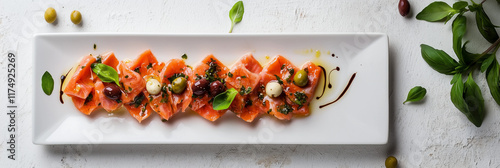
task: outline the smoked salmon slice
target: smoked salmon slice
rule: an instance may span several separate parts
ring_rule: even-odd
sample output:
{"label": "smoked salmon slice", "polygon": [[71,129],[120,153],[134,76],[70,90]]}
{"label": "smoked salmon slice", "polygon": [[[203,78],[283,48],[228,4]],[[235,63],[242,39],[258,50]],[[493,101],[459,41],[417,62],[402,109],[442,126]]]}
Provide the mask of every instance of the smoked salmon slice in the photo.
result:
{"label": "smoked salmon slice", "polygon": [[304,63],[300,69],[306,71],[308,78],[308,82],[305,86],[301,87],[293,84],[287,86],[287,89],[284,90],[285,94],[288,98],[286,99],[288,104],[292,105],[293,110],[293,114],[302,116],[306,116],[310,114],[309,108],[309,104],[314,97],[314,93],[318,84],[322,70],[316,65],[309,61]]}
{"label": "smoked salmon slice", "polygon": [[[217,80],[223,82],[226,77],[229,70],[228,68],[212,55],[209,55],[203,59],[199,65],[194,68],[195,80],[196,81],[200,79],[205,78],[210,82]],[[213,110],[212,102],[211,101],[213,97],[208,95],[208,92],[202,96],[193,96],[191,104],[191,109],[199,114],[206,119],[210,121],[214,121],[224,114],[227,110]]]}
{"label": "smoked salmon slice", "polygon": [[260,74],[262,84],[265,85],[269,82],[274,81],[279,83],[282,87],[284,91],[279,97],[274,98],[266,95],[263,101],[267,101],[266,106],[269,105],[267,109],[271,109],[271,111],[266,111],[271,115],[272,115],[281,120],[290,120],[292,116],[292,112],[293,110],[291,106],[285,99],[287,98],[285,95],[290,87],[295,84],[292,83],[293,79],[294,73],[298,71],[298,68],[294,66],[291,62],[282,56],[278,55],[271,60],[263,69]]}
{"label": "smoked salmon slice", "polygon": [[185,64],[185,62],[181,59],[173,59],[168,61],[165,66],[162,70],[160,74],[161,79],[160,82],[167,88],[172,88],[172,82],[175,78],[179,77],[183,77],[187,79],[187,84],[185,89],[182,93],[178,94],[172,92],[171,89],[166,89],[162,90],[163,94],[167,95],[170,99],[165,99],[161,105],[162,106],[172,106],[170,107],[164,107],[160,109],[159,113],[162,118],[166,120],[170,118],[176,113],[182,111],[184,112],[189,106],[191,102],[193,93],[192,88],[192,84],[194,83],[194,79],[193,70]]}
{"label": "smoked salmon slice", "polygon": [[89,115],[94,111],[100,107],[100,102],[99,97],[93,95],[96,95],[96,90],[94,89],[92,89],[91,94],[90,92],[86,99],[77,98],[79,97],[69,96],[71,97],[75,107],[81,112],[86,115]]}
{"label": "smoked salmon slice", "polygon": [[230,106],[230,110],[236,114],[240,118],[248,122],[251,122],[262,112],[256,103],[254,106],[253,102],[255,98],[251,96],[255,89],[258,85],[260,81],[259,73],[262,71],[262,67],[258,61],[249,53],[240,58],[237,62],[233,64],[226,78],[226,83],[237,90],[239,93],[235,98]]}
{"label": "smoked salmon slice", "polygon": [[128,110],[131,115],[139,121],[139,123],[149,117],[153,110],[151,106],[149,106],[149,100],[152,100],[147,93],[146,89],[146,78],[154,77],[154,73],[159,73],[158,62],[156,58],[150,50],[146,50],[146,51],[142,53],[134,60],[128,63],[124,62],[120,63],[119,68],[120,72],[119,77],[124,89],[122,96],[122,100],[126,109]]}
{"label": "smoked salmon slice", "polygon": [[[95,84],[95,95],[100,101],[101,105],[106,111],[110,112],[115,110],[122,106],[121,99],[115,100],[110,99],[104,95],[104,90],[105,88],[109,83],[102,82],[101,80],[97,78]],[[96,62],[100,62],[113,68],[116,70],[119,63],[118,59],[115,56],[113,52],[109,52],[98,57]]]}
{"label": "smoked salmon slice", "polygon": [[[93,73],[91,69],[91,64],[95,62],[97,60],[91,55],[89,55],[82,58],[82,59],[76,68],[77,68],[74,73],[63,92],[67,95],[69,96],[76,97],[82,99],[86,99],[91,92],[94,87],[94,82],[93,84],[94,77]],[[95,78],[97,78],[96,75]]]}

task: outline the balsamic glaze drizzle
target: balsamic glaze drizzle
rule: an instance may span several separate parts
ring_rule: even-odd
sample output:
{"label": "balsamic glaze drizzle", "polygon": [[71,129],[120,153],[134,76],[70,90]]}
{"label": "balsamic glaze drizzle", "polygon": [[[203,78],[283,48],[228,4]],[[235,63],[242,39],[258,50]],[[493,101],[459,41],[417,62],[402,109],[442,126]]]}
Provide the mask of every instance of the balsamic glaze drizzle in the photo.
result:
{"label": "balsamic glaze drizzle", "polygon": [[340,94],[338,98],[331,102],[323,105],[319,106],[319,108],[322,108],[332,104],[336,102],[341,98],[342,98],[345,93],[346,93],[353,81],[356,75],[356,73],[354,73],[351,77],[347,85],[344,89],[342,93]]}
{"label": "balsamic glaze drizzle", "polygon": [[64,102],[62,98],[62,96],[64,93],[62,89],[63,84],[66,78],[69,73],[70,71],[71,73],[72,67],[65,75],[61,75],[60,79],[61,81],[60,87],[59,98],[61,103],[64,104]]}

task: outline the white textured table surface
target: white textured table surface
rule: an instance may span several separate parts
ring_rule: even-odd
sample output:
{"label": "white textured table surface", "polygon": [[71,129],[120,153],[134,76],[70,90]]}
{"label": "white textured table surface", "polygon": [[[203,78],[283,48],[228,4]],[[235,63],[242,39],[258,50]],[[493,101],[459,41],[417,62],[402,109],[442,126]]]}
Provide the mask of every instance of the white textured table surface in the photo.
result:
{"label": "white textured table surface", "polygon": [[[390,41],[390,137],[387,145],[372,146],[276,145],[88,145],[42,146],[32,144],[32,73],[32,37],[33,33],[56,32],[146,32],[169,33],[226,33],[230,26],[228,12],[235,0],[207,1],[186,0],[107,2],[95,0],[83,1],[14,1],[0,0],[0,26],[1,76],[2,86],[6,85],[7,52],[12,50],[17,54],[18,86],[17,99],[19,108],[16,116],[17,132],[16,161],[8,159],[7,128],[9,117],[6,113],[6,89],[0,89],[2,114],[0,116],[0,167],[158,167],[162,166],[193,167],[383,167],[386,156],[395,155],[402,167],[500,167],[500,107],[495,104],[489,93],[483,75],[476,77],[479,85],[483,90],[487,112],[487,116],[482,127],[476,128],[454,107],[449,98],[451,76],[441,75],[430,68],[421,57],[419,44],[425,43],[452,53],[451,21],[448,25],[418,21],[414,18],[415,14],[429,4],[432,0],[411,0],[412,16],[407,18],[400,17],[397,8],[397,0],[322,0],[309,1],[301,0],[249,0],[244,2],[245,12],[242,22],[235,26],[234,33],[327,32],[382,32],[388,34]],[[469,47],[472,51],[481,52],[490,45],[479,35],[472,16],[467,13],[469,30],[465,38],[472,41]],[[422,103],[402,105],[408,91],[417,84],[427,88],[428,94]],[[45,23],[43,13],[47,7],[54,7],[58,13],[58,23],[54,25]],[[83,24],[79,26],[73,25],[68,16],[74,8],[83,14]],[[492,0],[488,0],[485,8],[491,17],[500,13],[500,6]],[[500,17],[494,17],[492,22],[500,25]],[[446,0],[449,4],[455,0]]]}

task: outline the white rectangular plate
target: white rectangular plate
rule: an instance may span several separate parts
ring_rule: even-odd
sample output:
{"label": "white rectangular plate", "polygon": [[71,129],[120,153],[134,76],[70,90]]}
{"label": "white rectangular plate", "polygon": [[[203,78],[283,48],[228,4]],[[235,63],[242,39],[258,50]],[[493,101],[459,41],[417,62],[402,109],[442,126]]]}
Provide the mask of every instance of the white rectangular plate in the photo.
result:
{"label": "white rectangular plate", "polygon": [[[385,34],[371,33],[309,34],[139,34],[79,33],[77,34],[37,34],[34,39],[34,86],[33,143],[38,144],[247,144],[386,144],[388,137],[388,80],[388,39]],[[241,56],[250,51],[263,66],[275,55],[283,55],[298,67],[309,60],[325,67],[327,72],[338,66],[340,71],[333,71],[331,75],[333,88],[325,90],[325,95],[318,100],[314,99],[311,104],[311,115],[307,117],[294,118],[290,121],[280,121],[268,115],[264,115],[252,123],[247,123],[228,112],[215,122],[211,122],[192,112],[180,113],[167,122],[162,122],[156,113],[140,124],[125,111],[109,114],[102,110],[96,111],[90,116],[86,116],[77,110],[69,98],[65,97],[65,103],[61,104],[58,97],[60,82],[59,77],[64,74],[84,56],[90,54],[98,55],[112,50],[120,61],[126,58],[133,59],[147,49],[151,49],[159,61],[166,61],[172,58],[180,58],[185,52],[188,56],[187,65],[195,65],[208,54],[213,54],[228,67]],[[45,71],[51,72],[55,82],[55,88],[51,96],[47,96],[41,89],[41,77]],[[346,94],[337,102],[324,108],[318,107],[339,97],[353,73],[357,74]],[[323,88],[323,77],[314,96],[319,96]],[[95,43],[98,49],[92,48]]]}

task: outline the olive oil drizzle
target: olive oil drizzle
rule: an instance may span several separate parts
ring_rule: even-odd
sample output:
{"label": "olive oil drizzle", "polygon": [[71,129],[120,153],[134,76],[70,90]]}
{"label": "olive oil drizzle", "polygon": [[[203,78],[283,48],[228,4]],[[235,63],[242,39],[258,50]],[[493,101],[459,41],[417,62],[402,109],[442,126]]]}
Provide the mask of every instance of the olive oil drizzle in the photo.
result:
{"label": "olive oil drizzle", "polygon": [[356,75],[356,73],[354,73],[351,77],[347,85],[344,89],[342,93],[338,96],[338,98],[331,102],[323,105],[319,106],[319,108],[322,108],[332,104],[336,102],[340,99],[342,98],[349,88],[353,81]]}
{"label": "olive oil drizzle", "polygon": [[62,96],[64,93],[62,89],[62,87],[66,78],[69,73],[70,71],[71,73],[72,67],[65,75],[61,75],[60,79],[61,81],[60,87],[60,91],[59,98],[61,103],[64,104],[64,102],[62,98]]}

